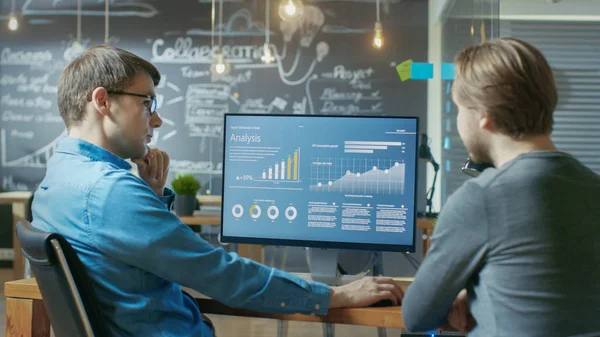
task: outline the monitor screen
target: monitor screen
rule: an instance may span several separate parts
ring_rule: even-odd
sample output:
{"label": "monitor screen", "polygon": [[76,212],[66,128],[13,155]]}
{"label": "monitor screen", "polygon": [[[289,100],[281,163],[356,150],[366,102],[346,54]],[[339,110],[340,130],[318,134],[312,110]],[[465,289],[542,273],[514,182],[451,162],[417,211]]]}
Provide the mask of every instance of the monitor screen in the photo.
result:
{"label": "monitor screen", "polygon": [[226,114],[224,128],[223,191],[221,241],[227,242],[314,247],[415,252],[416,182],[418,117],[282,115]]}

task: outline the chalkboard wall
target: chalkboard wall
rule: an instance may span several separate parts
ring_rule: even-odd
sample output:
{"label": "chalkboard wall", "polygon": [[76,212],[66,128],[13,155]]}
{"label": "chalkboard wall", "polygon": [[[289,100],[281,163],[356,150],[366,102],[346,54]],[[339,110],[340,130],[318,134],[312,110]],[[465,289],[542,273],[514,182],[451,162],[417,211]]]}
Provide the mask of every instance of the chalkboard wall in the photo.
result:
{"label": "chalkboard wall", "polygon": [[[268,25],[265,14],[267,0],[231,0],[223,2],[223,25],[219,26],[218,0],[214,44],[212,48],[211,0],[189,1],[130,1],[110,1],[109,43],[131,51],[154,63],[162,73],[163,79],[158,88],[159,112],[165,123],[155,134],[156,145],[171,155],[171,176],[180,171],[194,172],[203,184],[203,193],[220,194],[222,158],[222,115],[227,112],[297,114],[364,114],[420,116],[422,130],[426,130],[426,81],[400,82],[394,66],[407,59],[423,62],[427,60],[427,0],[381,0],[381,12],[385,41],[383,50],[374,49],[371,44],[376,13],[375,0],[321,1],[304,1],[304,17],[296,24],[283,23],[276,12],[279,1],[272,0]],[[79,51],[74,46],[77,36],[77,6],[75,0],[16,0],[20,26],[18,31],[10,32],[6,26],[11,1],[3,1],[0,34],[0,174],[2,190],[30,190],[44,177],[46,160],[53,154],[58,139],[66,134],[56,103],[57,82],[61,72]],[[104,1],[83,0],[81,16],[81,40],[84,47],[104,43],[105,33]],[[233,67],[229,76],[219,79],[212,77],[209,68],[217,47],[220,27],[222,31],[223,51]],[[260,60],[267,28],[275,60],[269,65]],[[424,174],[420,175],[420,194],[424,194]]]}

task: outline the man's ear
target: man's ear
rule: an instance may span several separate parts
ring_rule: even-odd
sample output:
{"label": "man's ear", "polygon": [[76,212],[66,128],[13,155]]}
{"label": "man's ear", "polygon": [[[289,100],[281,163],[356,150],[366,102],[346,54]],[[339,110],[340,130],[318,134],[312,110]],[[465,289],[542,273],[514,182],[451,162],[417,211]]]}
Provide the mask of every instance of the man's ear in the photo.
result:
{"label": "man's ear", "polygon": [[110,114],[110,106],[109,95],[107,91],[104,87],[98,87],[93,90],[91,97],[91,101],[94,106],[95,110],[101,114],[106,116]]}
{"label": "man's ear", "polygon": [[496,128],[494,121],[490,114],[487,112],[482,112],[484,113],[480,113],[479,120],[479,125],[480,129],[485,130],[491,132],[495,132]]}

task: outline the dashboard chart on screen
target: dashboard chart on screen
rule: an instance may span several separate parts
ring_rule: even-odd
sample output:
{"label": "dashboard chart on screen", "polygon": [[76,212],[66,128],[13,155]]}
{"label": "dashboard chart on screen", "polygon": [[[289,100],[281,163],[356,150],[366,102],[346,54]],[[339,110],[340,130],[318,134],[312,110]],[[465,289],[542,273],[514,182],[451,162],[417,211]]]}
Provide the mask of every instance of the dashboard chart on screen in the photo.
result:
{"label": "dashboard chart on screen", "polygon": [[418,119],[409,117],[313,116],[258,115],[226,115],[224,139],[223,224],[223,241],[230,237],[249,242],[262,242],[266,239],[295,241],[288,244],[306,245],[305,240],[344,245],[382,245],[395,246],[397,250],[414,245],[416,157]]}

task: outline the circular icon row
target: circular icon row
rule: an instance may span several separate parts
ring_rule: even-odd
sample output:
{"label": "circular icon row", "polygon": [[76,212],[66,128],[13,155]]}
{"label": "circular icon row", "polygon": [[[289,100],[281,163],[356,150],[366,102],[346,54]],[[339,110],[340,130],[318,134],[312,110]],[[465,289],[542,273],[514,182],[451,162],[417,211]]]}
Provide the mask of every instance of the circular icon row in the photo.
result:
{"label": "circular icon row", "polygon": [[[257,219],[262,215],[262,210],[259,205],[253,204],[249,209],[249,214],[253,219]],[[267,216],[272,220],[276,220],[279,216],[279,208],[274,205],[270,205],[267,210]],[[285,217],[289,220],[294,220],[297,216],[297,211],[295,207],[290,206],[285,209],[284,213]],[[241,218],[243,216],[244,210],[243,206],[239,204],[235,204],[232,209],[232,215],[237,218]]]}

